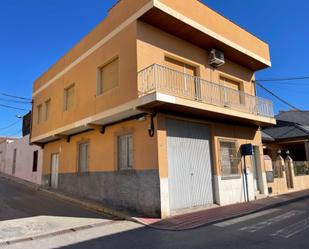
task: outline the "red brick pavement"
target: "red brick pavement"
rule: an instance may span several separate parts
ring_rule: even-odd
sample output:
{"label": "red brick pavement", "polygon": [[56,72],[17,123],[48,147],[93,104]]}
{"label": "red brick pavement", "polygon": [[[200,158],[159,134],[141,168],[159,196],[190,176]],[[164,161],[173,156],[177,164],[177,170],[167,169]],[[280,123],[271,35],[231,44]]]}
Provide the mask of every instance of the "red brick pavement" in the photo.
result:
{"label": "red brick pavement", "polygon": [[303,191],[295,192],[273,197],[270,197],[254,201],[247,203],[241,203],[209,209],[199,211],[191,213],[180,215],[165,219],[134,218],[137,222],[142,223],[149,226],[153,228],[165,230],[176,230],[176,231],[192,229],[222,221],[242,216],[286,204],[305,198],[309,198],[309,190],[305,190]]}

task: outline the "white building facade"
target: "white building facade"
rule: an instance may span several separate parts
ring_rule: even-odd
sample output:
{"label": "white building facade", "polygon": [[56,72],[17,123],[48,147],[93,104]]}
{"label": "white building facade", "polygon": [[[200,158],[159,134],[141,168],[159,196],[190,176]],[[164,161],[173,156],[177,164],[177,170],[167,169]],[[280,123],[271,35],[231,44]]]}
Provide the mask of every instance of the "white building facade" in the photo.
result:
{"label": "white building facade", "polygon": [[29,144],[29,134],[19,139],[9,139],[11,138],[4,139],[2,143],[0,143],[0,171],[3,173],[37,184],[41,184],[42,178],[42,166],[43,152],[41,148],[37,146]]}

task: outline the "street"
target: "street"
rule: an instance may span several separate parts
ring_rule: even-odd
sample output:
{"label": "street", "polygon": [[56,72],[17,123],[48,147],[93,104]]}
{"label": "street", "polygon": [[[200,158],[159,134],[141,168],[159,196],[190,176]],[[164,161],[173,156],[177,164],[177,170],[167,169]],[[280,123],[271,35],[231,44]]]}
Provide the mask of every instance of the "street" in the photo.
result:
{"label": "street", "polygon": [[[63,220],[69,217],[78,219],[83,218],[105,221],[83,229],[71,230],[67,232],[38,238],[29,241],[3,246],[7,248],[102,248],[108,249],[129,248],[137,249],[141,248],[152,249],[161,248],[165,249],[212,248],[232,249],[241,248],[263,249],[274,248],[306,248],[309,241],[308,235],[309,227],[309,200],[300,201],[287,205],[219,223],[192,230],[178,232],[157,230],[149,228],[127,221],[116,221],[98,214],[50,197],[36,191],[28,189],[20,185],[0,178],[0,196],[1,200],[0,217],[1,221],[0,236],[3,236],[3,224],[16,219],[42,216],[57,217],[61,216]],[[67,227],[76,225],[73,220],[66,223]]]}

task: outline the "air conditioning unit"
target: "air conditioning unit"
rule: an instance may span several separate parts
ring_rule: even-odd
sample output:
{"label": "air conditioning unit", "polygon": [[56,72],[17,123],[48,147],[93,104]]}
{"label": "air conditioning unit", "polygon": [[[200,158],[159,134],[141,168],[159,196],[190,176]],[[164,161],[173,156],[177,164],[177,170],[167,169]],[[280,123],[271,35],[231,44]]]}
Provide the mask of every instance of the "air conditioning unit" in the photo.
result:
{"label": "air conditioning unit", "polygon": [[222,66],[225,62],[224,53],[221,51],[214,49],[213,48],[210,52],[209,57],[209,62],[211,66],[216,67]]}

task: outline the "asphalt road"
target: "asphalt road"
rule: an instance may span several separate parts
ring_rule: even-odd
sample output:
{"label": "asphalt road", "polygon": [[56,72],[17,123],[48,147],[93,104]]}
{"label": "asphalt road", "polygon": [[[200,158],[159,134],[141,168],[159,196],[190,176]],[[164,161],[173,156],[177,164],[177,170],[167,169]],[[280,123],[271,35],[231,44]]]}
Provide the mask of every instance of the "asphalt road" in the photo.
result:
{"label": "asphalt road", "polygon": [[[8,248],[59,248],[72,249],[85,248],[116,249],[120,248],[141,249],[206,249],[271,249],[289,249],[308,248],[309,240],[309,200],[307,199],[274,209],[212,225],[192,230],[179,232],[163,231],[156,230],[139,225],[131,222],[123,221],[117,221],[110,224],[72,232],[35,240],[9,245]],[[1,219],[5,219],[5,213],[12,217],[12,213],[19,215],[31,215],[34,213],[42,213],[58,212],[65,216],[67,211],[71,217],[73,213],[78,216],[82,215],[91,217],[98,214],[93,214],[86,210],[81,210],[75,206],[76,211],[72,211],[70,205],[65,203],[59,203],[45,196],[41,196],[28,190],[24,190],[14,186],[8,185],[0,180],[0,190],[1,204],[3,200],[7,208],[13,208],[13,212],[9,211],[3,213],[1,208]]]}
{"label": "asphalt road", "polygon": [[49,195],[39,191],[26,187],[25,186],[0,177],[0,221],[23,218],[33,217],[42,215],[51,216],[75,217],[84,218],[104,218],[108,217],[95,212],[91,211],[61,200],[54,198]]}

